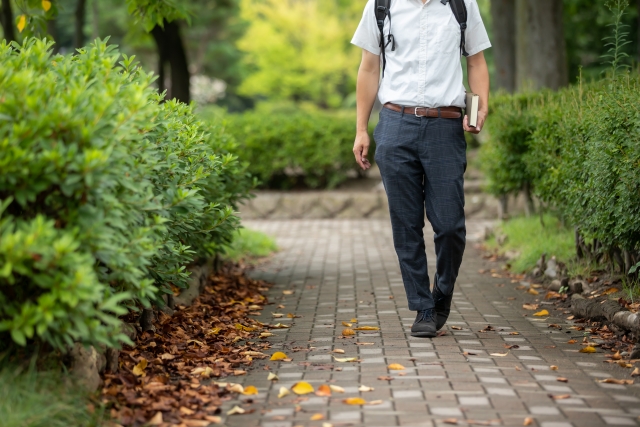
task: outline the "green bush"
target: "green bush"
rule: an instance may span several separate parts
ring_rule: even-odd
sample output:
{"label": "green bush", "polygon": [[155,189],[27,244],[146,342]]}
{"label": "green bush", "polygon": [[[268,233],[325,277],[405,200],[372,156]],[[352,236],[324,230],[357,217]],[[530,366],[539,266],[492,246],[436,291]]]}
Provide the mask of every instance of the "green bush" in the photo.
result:
{"label": "green bush", "polygon": [[161,103],[162,97],[150,86],[154,78],[140,69],[131,58],[121,58],[116,49],[100,39],[74,56],[51,55],[51,43],[29,38],[22,46],[0,44],[0,160],[0,216],[0,331],[8,331],[20,345],[37,336],[59,349],[74,341],[115,345],[126,337],[119,333],[118,315],[123,314],[123,305],[130,308],[161,301],[162,292],[170,292],[170,285],[184,286],[188,277],[184,267],[197,256],[211,253],[230,242],[239,220],[232,215],[237,201],[246,196],[253,183],[244,166],[228,153],[234,146],[218,127],[209,132],[187,106],[173,101]]}
{"label": "green bush", "polygon": [[529,151],[530,139],[537,126],[535,108],[543,103],[548,94],[544,92],[531,92],[513,95],[499,94],[491,99],[491,110],[487,124],[487,132],[489,136],[489,142],[482,145],[480,152],[480,161],[487,178],[486,190],[493,195],[500,196],[518,193],[531,185],[533,178],[529,172],[523,156]]}
{"label": "green bush", "polygon": [[[227,131],[234,136],[239,145],[238,154],[241,159],[249,163],[249,171],[261,181],[263,187],[285,189],[301,185],[312,188],[332,188],[346,180],[350,173],[359,173],[352,151],[355,134],[355,115],[347,112],[331,112],[286,106],[278,108],[264,108],[240,114],[223,115]],[[202,114],[206,117],[215,117],[214,113],[206,111]],[[373,146],[368,158],[373,160],[374,152]]]}

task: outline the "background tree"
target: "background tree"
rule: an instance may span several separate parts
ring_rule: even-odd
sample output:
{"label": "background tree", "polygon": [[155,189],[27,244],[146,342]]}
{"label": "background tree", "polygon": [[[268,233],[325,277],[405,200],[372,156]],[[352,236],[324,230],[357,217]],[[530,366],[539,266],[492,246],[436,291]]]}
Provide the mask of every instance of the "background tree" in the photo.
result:
{"label": "background tree", "polygon": [[502,89],[512,93],[516,87],[516,45],[514,36],[516,33],[516,5],[514,0],[492,0],[490,8],[492,22],[497,24],[492,27],[493,31],[492,37],[493,53],[495,64],[495,78],[492,86],[498,89]]}

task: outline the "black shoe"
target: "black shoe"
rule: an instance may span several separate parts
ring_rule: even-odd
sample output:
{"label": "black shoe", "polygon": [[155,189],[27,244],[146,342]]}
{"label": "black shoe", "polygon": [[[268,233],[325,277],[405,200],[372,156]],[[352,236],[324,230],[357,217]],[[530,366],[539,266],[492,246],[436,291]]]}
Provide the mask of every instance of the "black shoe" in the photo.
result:
{"label": "black shoe", "polygon": [[433,310],[429,309],[430,310],[423,310],[418,312],[416,319],[411,329],[411,336],[418,337],[435,337],[437,333],[436,327],[436,323],[434,314]]}
{"label": "black shoe", "polygon": [[438,287],[436,282],[432,294],[435,304],[436,326],[436,331],[442,329],[446,322],[449,316],[452,299],[452,295],[445,296],[441,292]]}

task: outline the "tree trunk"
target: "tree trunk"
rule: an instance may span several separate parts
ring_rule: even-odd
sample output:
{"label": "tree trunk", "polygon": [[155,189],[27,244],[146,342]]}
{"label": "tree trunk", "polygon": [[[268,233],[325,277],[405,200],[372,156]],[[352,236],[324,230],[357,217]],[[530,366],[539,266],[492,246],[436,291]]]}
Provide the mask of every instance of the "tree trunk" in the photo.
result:
{"label": "tree trunk", "polygon": [[83,47],[85,43],[84,33],[84,29],[86,18],[86,0],[78,0],[76,7],[75,14],[75,22],[74,43],[74,47],[77,49]]}
{"label": "tree trunk", "polygon": [[[57,41],[58,37],[57,24],[57,20],[55,19],[50,19],[46,21],[47,32],[48,36],[47,39],[51,39],[55,42]],[[55,54],[59,53],[59,46],[57,42],[53,46],[53,53]]]}
{"label": "tree trunk", "polygon": [[495,86],[499,89],[503,89],[510,93],[514,92],[516,88],[516,40],[515,36],[516,32],[516,6],[514,0],[491,0],[491,14],[493,25],[493,33],[492,37],[494,57],[496,70],[496,77]]}
{"label": "tree trunk", "polygon": [[92,0],[91,4],[92,6],[92,33],[93,39],[94,39],[98,38],[100,33],[99,30],[99,12],[98,1],[96,0]]}
{"label": "tree trunk", "polygon": [[568,71],[566,47],[564,38],[563,17],[563,0],[516,0],[517,29],[516,78],[518,90],[535,90],[545,87],[553,89],[557,89],[568,84]]}
{"label": "tree trunk", "polygon": [[158,48],[159,58],[159,90],[164,91],[164,67],[168,64],[170,71],[170,87],[166,98],[170,99],[174,98],[185,103],[190,103],[190,76],[185,48],[181,37],[179,23],[175,21],[170,22],[164,21],[164,27],[156,26],[152,29],[151,33],[155,40]]}
{"label": "tree trunk", "polygon": [[10,0],[1,0],[0,19],[0,24],[2,25],[4,38],[5,38],[7,42],[16,41],[15,35],[13,13],[12,14],[11,4]]}

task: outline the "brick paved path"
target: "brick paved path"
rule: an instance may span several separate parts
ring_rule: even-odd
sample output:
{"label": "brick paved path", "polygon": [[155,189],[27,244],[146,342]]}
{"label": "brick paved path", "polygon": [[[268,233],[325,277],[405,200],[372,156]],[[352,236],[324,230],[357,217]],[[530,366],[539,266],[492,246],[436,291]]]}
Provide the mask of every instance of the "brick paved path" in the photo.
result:
{"label": "brick paved path", "polygon": [[[322,426],[324,422],[337,426],[347,425],[372,427],[403,426],[442,426],[445,419],[456,418],[459,425],[492,425],[521,426],[526,416],[535,419],[532,425],[546,427],[635,426],[640,412],[640,387],[597,383],[598,378],[628,378],[629,370],[603,363],[604,354],[580,354],[577,345],[566,344],[571,334],[547,328],[549,323],[567,324],[566,314],[554,310],[549,320],[525,317],[521,306],[526,297],[508,280],[478,274],[479,269],[497,267],[483,260],[469,242],[453,303],[447,336],[431,339],[411,338],[409,332],[415,314],[406,309],[406,300],[387,220],[302,220],[298,221],[247,221],[247,226],[275,236],[282,251],[253,274],[276,284],[269,294],[274,305],[267,306],[259,319],[264,322],[290,322],[291,329],[273,331],[273,351],[284,351],[293,362],[260,361],[247,376],[237,377],[244,385],[256,385],[260,392],[245,409],[256,408],[254,413],[227,417],[226,424],[231,427],[267,427]],[[347,393],[327,397],[290,395],[281,399],[276,396],[280,387],[289,387],[301,379],[314,385],[333,384],[343,387]],[[380,332],[359,332],[355,339],[341,339],[342,323],[356,317],[359,325],[380,326]],[[375,406],[350,406],[342,402],[344,397],[357,397],[384,402]],[[332,360],[332,349],[344,349],[346,354],[337,357],[359,357],[361,363],[337,363]],[[303,317],[294,319],[272,319],[271,312],[294,313]],[[280,380],[270,384],[263,366],[270,366]],[[471,234],[481,232],[484,224],[471,222],[468,226]],[[520,345],[503,358],[490,353],[506,353],[505,344]],[[403,371],[388,371],[387,364],[399,363],[407,368]],[[569,398],[553,401],[549,395],[570,394]],[[326,421],[309,421],[315,413],[323,414]],[[372,392],[358,392],[359,385],[374,387]],[[496,328],[495,332],[478,332],[489,324]],[[432,275],[435,261],[433,254],[428,261]],[[381,381],[378,376],[394,376],[393,381]],[[556,381],[558,375],[569,379],[568,384]],[[354,342],[372,342],[376,345],[358,346]],[[294,351],[294,347],[314,348],[310,351]],[[283,290],[294,290],[294,295],[284,295]],[[559,366],[557,371],[550,370],[550,365]]]}

